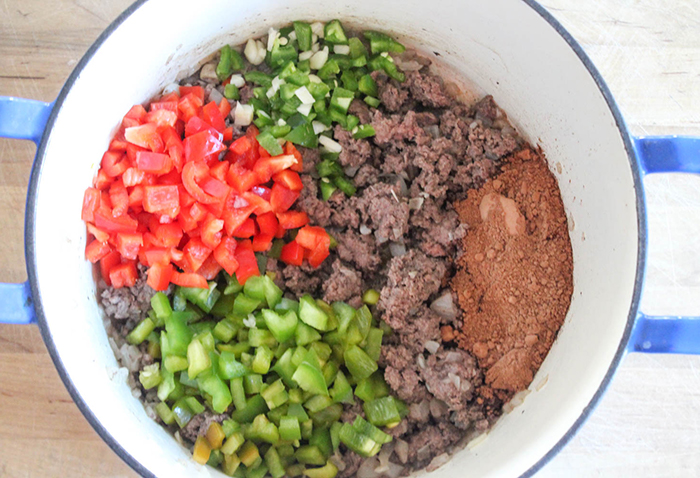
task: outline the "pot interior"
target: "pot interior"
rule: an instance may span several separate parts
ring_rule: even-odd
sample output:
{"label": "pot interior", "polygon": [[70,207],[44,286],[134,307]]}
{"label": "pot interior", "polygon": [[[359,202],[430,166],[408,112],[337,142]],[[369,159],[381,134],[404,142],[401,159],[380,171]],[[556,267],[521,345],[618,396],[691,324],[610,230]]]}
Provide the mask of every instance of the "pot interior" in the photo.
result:
{"label": "pot interior", "polygon": [[619,128],[594,78],[562,36],[533,8],[521,0],[474,2],[395,0],[382,1],[324,2],[315,0],[239,2],[200,0],[195,8],[183,0],[149,0],[140,6],[96,46],[91,59],[81,64],[58,102],[59,111],[34,174],[35,199],[27,216],[34,219],[29,250],[49,347],[64,369],[64,379],[72,383],[83,408],[88,410],[112,438],[105,437],[130,461],[159,476],[224,476],[194,464],[189,453],[147,415],[137,398],[133,398],[109,345],[97,303],[92,266],[83,258],[87,232],[80,216],[83,193],[99,167],[100,159],[123,116],[133,104],[145,102],[165,85],[194,70],[197,62],[226,43],[236,44],[295,19],[324,20],[339,18],[348,24],[393,32],[402,40],[439,60],[478,90],[491,94],[526,138],[543,149],[558,180],[568,216],[574,256],[574,293],[568,316],[524,403],[502,418],[479,445],[459,453],[433,476],[489,476],[517,476],[527,471],[556,445],[584,412],[604,380],[623,340],[635,289],[638,254],[638,219],[634,177]]}

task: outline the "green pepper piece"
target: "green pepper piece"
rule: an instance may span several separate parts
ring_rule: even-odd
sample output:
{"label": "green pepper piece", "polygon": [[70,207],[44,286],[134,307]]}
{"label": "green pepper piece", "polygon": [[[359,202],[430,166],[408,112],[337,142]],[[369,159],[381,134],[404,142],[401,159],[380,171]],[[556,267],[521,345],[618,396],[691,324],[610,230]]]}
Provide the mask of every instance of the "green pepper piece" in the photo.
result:
{"label": "green pepper piece", "polygon": [[224,461],[222,467],[222,471],[228,476],[236,476],[239,478],[245,478],[242,474],[240,466],[241,462],[238,456],[234,453],[230,454],[224,454]]}
{"label": "green pepper piece", "polygon": [[276,138],[269,132],[264,132],[257,135],[256,138],[259,144],[272,156],[277,156],[282,154],[283,150]]}
{"label": "green pepper piece", "polygon": [[175,416],[170,408],[165,402],[160,402],[154,407],[158,415],[165,424],[168,425],[172,424],[175,420]]}
{"label": "green pepper piece", "polygon": [[321,368],[329,358],[332,352],[331,348],[328,344],[321,342],[314,342],[309,346],[309,350],[313,350],[318,358]]}
{"label": "green pepper piece", "polygon": [[332,360],[328,360],[322,368],[322,372],[324,376],[325,382],[329,385],[333,383],[339,371],[339,366],[336,362]]}
{"label": "green pepper piece", "polygon": [[296,71],[288,76],[286,79],[287,83],[299,87],[308,85],[310,82],[309,75],[308,71]]}
{"label": "green pepper piece", "polygon": [[256,300],[261,301],[265,300],[264,286],[263,282],[264,282],[263,276],[253,276],[248,279],[244,287],[244,292],[246,296]]}
{"label": "green pepper piece", "polygon": [[238,281],[235,275],[229,276],[227,273],[223,272],[226,278],[227,284],[224,290],[223,295],[229,295],[234,294],[239,292],[244,288]]}
{"label": "green pepper piece", "polygon": [[295,144],[309,148],[318,148],[318,139],[310,122],[296,127],[288,134],[283,138]]}
{"label": "green pepper piece", "polygon": [[270,475],[274,478],[280,478],[285,475],[285,470],[279,455],[277,451],[274,447],[270,447],[264,456],[265,463],[268,468]]}
{"label": "green pepper piece", "polygon": [[364,99],[365,103],[370,106],[376,108],[381,104],[380,100],[372,96],[366,96]]}
{"label": "green pepper piece", "polygon": [[295,367],[297,367],[303,362],[308,350],[302,346],[298,346],[294,351],[294,352],[291,359],[292,363]]}
{"label": "green pepper piece", "polygon": [[281,378],[272,384],[260,393],[263,398],[264,398],[269,409],[272,410],[280,406],[288,401],[288,395]]}
{"label": "green pepper piece", "polygon": [[352,389],[345,375],[342,371],[338,371],[332,388],[330,391],[331,396],[336,403],[340,403],[353,404],[354,402]]}
{"label": "green pepper piece", "polygon": [[[251,313],[257,309],[261,302],[260,300],[253,299],[242,294],[239,294],[234,301],[233,312],[238,315],[242,316],[246,316]],[[251,277],[249,280],[253,278]]]}
{"label": "green pepper piece", "polygon": [[383,336],[383,331],[378,328],[371,328],[366,338],[366,343],[363,348],[370,358],[375,361],[379,360],[380,355]]}
{"label": "green pepper piece", "polygon": [[284,342],[294,337],[298,322],[297,314],[293,311],[289,311],[282,315],[268,309],[264,309],[262,313],[268,328],[277,341]]}
{"label": "green pepper piece", "polygon": [[271,126],[268,130],[268,131],[273,137],[278,138],[282,137],[286,135],[290,132],[291,132],[291,126],[284,124],[286,125],[277,125]]}
{"label": "green pepper piece", "polygon": [[295,453],[295,457],[299,463],[314,465],[322,465],[326,463],[326,458],[318,447],[313,445],[307,445],[299,447]]}
{"label": "green pepper piece", "polygon": [[137,345],[143,342],[147,337],[155,328],[155,324],[151,319],[147,317],[140,322],[126,337],[127,342],[133,345]]}
{"label": "green pepper piece", "polygon": [[252,426],[247,429],[248,439],[259,440],[275,445],[279,441],[280,437],[279,432],[276,426],[268,420],[268,418],[263,414],[259,414],[253,419]]}
{"label": "green pepper piece", "polygon": [[355,379],[360,380],[368,377],[378,369],[377,363],[371,358],[360,348],[356,345],[351,345],[345,350],[344,357],[345,365]]}
{"label": "green pepper piece", "polygon": [[301,297],[299,301],[300,305],[299,308],[299,317],[301,321],[314,328],[323,331],[327,330],[328,321],[329,319],[327,314],[319,307],[311,296],[307,294]]}
{"label": "green pepper piece", "polygon": [[179,398],[173,406],[172,411],[175,421],[181,429],[182,428],[187,425],[194,415],[193,413],[183,398]]}
{"label": "green pepper piece", "polygon": [[210,281],[208,289],[189,287],[181,287],[181,293],[186,299],[197,306],[205,312],[209,313],[214,305],[220,297],[221,293],[217,288],[217,283],[214,281]]}
{"label": "green pepper piece", "polygon": [[318,77],[324,80],[328,80],[335,77],[340,71],[340,67],[338,63],[335,59],[329,59],[317,72]]}
{"label": "green pepper piece", "polygon": [[173,311],[168,298],[163,292],[156,292],[152,297],[150,302],[153,309],[156,315],[159,320],[164,321],[165,318],[170,315]]}
{"label": "green pepper piece", "polygon": [[263,382],[263,377],[259,374],[250,374],[243,377],[243,382],[245,391],[247,395],[258,394],[261,390]]}
{"label": "green pepper piece", "polygon": [[399,412],[393,397],[391,395],[386,397],[380,398],[364,403],[363,408],[368,421],[373,425],[378,427],[393,424],[397,424],[401,419]]}
{"label": "green pepper piece", "polygon": [[365,46],[360,39],[356,37],[353,37],[349,39],[350,52],[350,56],[353,60],[363,56],[366,56],[368,52]]}
{"label": "green pepper piece", "polygon": [[198,414],[203,413],[206,409],[197,399],[196,397],[192,396],[187,396],[183,399],[190,409],[194,414]]}
{"label": "green pepper piece", "polygon": [[243,377],[238,377],[230,380],[230,389],[232,397],[233,402],[236,410],[240,410],[246,408],[247,404],[243,382]]}
{"label": "green pepper piece", "polygon": [[201,373],[210,368],[212,364],[209,356],[202,343],[199,339],[195,338],[189,343],[187,351],[187,360],[189,365],[187,370],[188,376],[192,379],[196,378]]}
{"label": "green pepper piece", "polygon": [[254,373],[265,374],[269,371],[274,354],[267,346],[263,345],[256,349],[256,351],[251,368]]}
{"label": "green pepper piece", "polygon": [[308,419],[308,420],[301,422],[300,423],[302,438],[303,440],[307,440],[311,438],[313,430],[314,424],[313,420],[312,419]]}
{"label": "green pepper piece", "polygon": [[364,340],[369,332],[373,319],[372,313],[367,305],[364,305],[358,309],[357,308],[356,319],[361,335]]}
{"label": "green pepper piece", "polygon": [[[353,134],[353,139],[362,139],[373,136],[376,134],[375,130],[371,124],[365,124],[363,125],[359,125]],[[370,304],[373,305],[375,304]]]}
{"label": "green pepper piece", "polygon": [[314,393],[323,394],[327,394],[328,392],[322,372],[305,362],[299,365],[292,378],[303,390]]}
{"label": "green pepper piece", "polygon": [[237,431],[228,436],[220,451],[226,455],[230,455],[234,453],[242,446],[245,441],[243,434],[239,431]]}
{"label": "green pepper piece", "polygon": [[370,42],[370,48],[373,54],[385,52],[398,53],[403,53],[405,49],[404,45],[403,45],[387,35],[376,31],[365,31],[364,35]]}
{"label": "green pepper piece", "polygon": [[331,426],[331,424],[339,420],[343,412],[343,405],[334,402],[333,404],[317,412],[311,413],[311,417],[314,425],[314,427],[327,428]]}
{"label": "green pepper piece", "polygon": [[224,80],[230,76],[233,70],[232,65],[232,53],[233,51],[229,45],[224,45],[220,51],[220,59],[218,64],[216,68],[216,74],[220,81]]}
{"label": "green pepper piece", "polygon": [[232,396],[228,387],[216,374],[212,374],[203,378],[198,378],[199,389],[212,397],[212,409],[218,413],[224,413],[232,402]]}
{"label": "green pepper piece", "polygon": [[354,115],[350,114],[346,116],[346,118],[345,122],[342,126],[348,131],[353,131],[359,124],[359,117],[358,117]]}
{"label": "green pepper piece", "polygon": [[246,441],[241,448],[238,455],[242,463],[247,467],[251,467],[260,457],[258,447],[254,443],[250,441]]}
{"label": "green pepper piece", "polygon": [[379,444],[384,444],[388,443],[392,441],[392,437],[379,429],[360,416],[358,415],[353,422],[352,426],[357,432],[367,436],[374,441]]}
{"label": "green pepper piece", "polygon": [[244,73],[244,79],[248,82],[268,88],[271,86],[272,80],[271,76],[261,71],[257,70],[252,70]]}
{"label": "green pepper piece", "polygon": [[[249,343],[244,341],[242,341],[232,344],[218,344],[217,348],[220,352],[227,351],[233,353],[237,359],[240,359],[242,353],[247,352],[251,347]],[[239,334],[244,331],[243,329],[239,330]]]}
{"label": "green pepper piece", "polygon": [[249,329],[249,343],[254,347],[259,347],[265,345],[269,347],[276,347],[277,342],[272,333],[268,330],[259,328]]}
{"label": "green pepper piece", "polygon": [[229,380],[247,375],[249,372],[247,368],[237,360],[234,352],[224,351],[220,353],[219,364],[219,373],[224,380]]}
{"label": "green pepper piece", "polygon": [[148,390],[157,386],[162,382],[162,377],[160,371],[160,364],[157,362],[146,366],[140,371],[139,376],[139,382],[143,385],[144,389]]}
{"label": "green pepper piece", "polygon": [[333,400],[329,396],[323,395],[315,395],[310,398],[304,403],[304,407],[311,413],[319,412],[324,409],[333,404]]}
{"label": "green pepper piece", "polygon": [[281,418],[279,429],[280,436],[282,440],[290,441],[297,440],[301,440],[301,434],[299,422],[298,418],[294,416],[288,416],[288,415]]}
{"label": "green pepper piece", "polygon": [[240,94],[239,90],[237,86],[231,83],[228,84],[224,86],[224,96],[226,99],[233,100],[240,100]]}
{"label": "green pepper piece", "polygon": [[332,180],[335,185],[349,197],[353,196],[356,192],[356,188],[352,182],[347,179],[344,175],[337,175],[332,177]]}
{"label": "green pepper piece", "polygon": [[337,175],[341,175],[345,173],[342,168],[337,161],[327,159],[320,162],[316,165],[317,171],[322,178]]}
{"label": "green pepper piece", "polygon": [[340,87],[336,87],[333,92],[330,102],[330,107],[346,115],[354,97],[354,93],[347,89]]}
{"label": "green pepper piece", "polygon": [[[232,436],[236,432],[240,431],[241,428],[239,424],[233,420],[227,419],[222,421],[222,428],[226,437],[228,438]],[[235,449],[227,453],[229,454],[235,452]]]}
{"label": "green pepper piece", "polygon": [[345,334],[353,318],[355,317],[356,311],[353,307],[341,301],[337,301],[332,304],[332,307],[335,313],[339,323],[338,327],[338,331],[341,335]]}
{"label": "green pepper piece", "polygon": [[157,395],[160,400],[164,401],[169,398],[169,397],[176,387],[174,373],[169,371],[164,367],[162,368],[161,373],[162,380],[158,387]]}
{"label": "green pepper piece", "polygon": [[292,61],[297,61],[298,53],[292,44],[280,45],[278,40],[276,40],[269,55],[269,66],[274,69],[281,67],[286,63]]}
{"label": "green pepper piece", "polygon": [[292,378],[296,370],[296,366],[292,362],[293,350],[288,348],[284,353],[276,362],[272,369],[275,372],[279,375],[287,386],[292,387],[297,387],[296,383],[294,382]]}
{"label": "green pepper piece", "polygon": [[330,432],[329,428],[314,428],[312,435],[309,441],[309,445],[318,447],[322,454],[327,458],[333,453],[333,445],[331,439]]}
{"label": "green pepper piece", "polygon": [[[187,353],[187,346],[188,346],[193,334],[185,322],[184,316],[184,312],[174,312],[165,320],[165,328],[167,332],[168,343],[167,354],[170,354],[184,357]],[[160,348],[163,348],[162,343]]]}
{"label": "green pepper piece", "polygon": [[339,439],[346,447],[364,457],[368,457],[376,455],[379,452],[381,445],[370,438],[370,437],[359,432],[349,423],[344,423],[339,432]]}
{"label": "green pepper piece", "polygon": [[210,312],[213,316],[218,318],[222,318],[231,313],[233,309],[233,305],[235,297],[231,295],[224,295],[222,294],[212,308]]}
{"label": "green pepper piece", "polygon": [[[212,331],[214,337],[221,342],[230,342],[238,331],[239,327],[232,321],[228,319],[224,319],[219,321]],[[227,296],[229,297],[234,298],[231,296]]]}
{"label": "green pepper piece", "polygon": [[320,101],[324,101],[325,103],[326,96],[330,91],[330,87],[324,83],[316,83],[312,82],[307,85],[308,90],[314,98],[315,100]]}
{"label": "green pepper piece", "polygon": [[333,451],[337,450],[340,444],[339,433],[342,426],[342,422],[334,422],[330,428],[330,437]]}
{"label": "green pepper piece", "polygon": [[338,473],[338,467],[329,460],[324,466],[316,468],[309,468],[305,469],[304,474],[309,478],[334,478]]}
{"label": "green pepper piece", "polygon": [[255,417],[268,411],[268,408],[263,397],[259,395],[255,395],[248,399],[245,407],[238,409],[231,413],[231,418],[240,423],[251,423]]}
{"label": "green pepper piece", "polygon": [[319,187],[321,192],[322,200],[327,201],[337,189],[337,186],[330,181],[327,177],[322,177],[319,183]]}
{"label": "green pepper piece", "polygon": [[327,43],[336,44],[347,45],[348,41],[347,37],[340,21],[335,19],[326,24],[324,28],[324,38]]}
{"label": "green pepper piece", "polygon": [[366,95],[374,97],[378,97],[378,88],[375,80],[369,74],[365,74],[359,79],[358,84],[358,90]]}
{"label": "green pepper piece", "polygon": [[312,46],[312,31],[311,27],[308,23],[299,21],[295,21],[293,24],[294,30],[296,33],[297,41],[300,51],[307,51],[311,50]]}

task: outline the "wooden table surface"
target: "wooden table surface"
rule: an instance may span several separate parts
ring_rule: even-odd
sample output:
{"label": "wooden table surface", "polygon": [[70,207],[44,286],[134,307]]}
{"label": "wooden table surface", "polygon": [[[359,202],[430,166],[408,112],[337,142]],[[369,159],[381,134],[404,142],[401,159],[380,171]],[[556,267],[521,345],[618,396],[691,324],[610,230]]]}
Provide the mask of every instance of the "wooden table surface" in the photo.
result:
{"label": "wooden table surface", "polygon": [[[580,41],[609,84],[634,134],[679,134],[700,135],[700,0],[545,0],[544,4]],[[627,356],[603,401],[571,443],[536,476],[675,477],[700,476],[700,357],[644,355]],[[0,326],[0,477],[136,476],[102,441],[70,399],[51,362],[36,326]],[[95,38],[132,1],[128,0],[4,0],[0,5],[0,95],[20,96],[47,101],[53,100],[72,69]],[[650,219],[650,264],[643,307],[650,313],[700,314],[700,255],[696,254],[700,240],[700,178],[666,176],[647,179]],[[17,282],[26,280],[22,241],[24,201],[35,146],[28,142],[0,140],[0,281]]]}

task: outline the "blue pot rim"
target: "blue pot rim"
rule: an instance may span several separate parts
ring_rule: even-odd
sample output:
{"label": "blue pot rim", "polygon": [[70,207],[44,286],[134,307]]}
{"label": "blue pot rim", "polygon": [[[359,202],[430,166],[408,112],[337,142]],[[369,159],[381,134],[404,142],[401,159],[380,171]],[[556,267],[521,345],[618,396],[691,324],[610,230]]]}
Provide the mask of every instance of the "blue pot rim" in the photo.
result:
{"label": "blue pot rim", "polygon": [[[156,476],[124,449],[95,416],[74,385],[53,341],[46,320],[36,275],[35,236],[36,191],[46,151],[47,140],[67,95],[84,68],[108,37],[130,16],[149,0],[137,0],[116,18],[102,33],[90,47],[67,79],[57,98],[38,147],[29,182],[25,219],[25,258],[37,320],[43,339],[60,377],[72,398],[89,423],[113,451],[136,472],[144,477],[153,478]],[[569,442],[597,405],[610,383],[624,355],[637,315],[641,294],[645,268],[647,235],[644,193],[641,170],[631,138],[622,115],[607,85],[599,72],[578,42],[571,35],[548,11],[534,0],[522,0],[555,29],[577,55],[597,85],[612,114],[625,146],[633,177],[636,200],[638,235],[638,249],[635,285],[624,332],[608,370],[595,394],[572,426],[551,449],[520,477],[524,478],[532,476],[543,467]]]}

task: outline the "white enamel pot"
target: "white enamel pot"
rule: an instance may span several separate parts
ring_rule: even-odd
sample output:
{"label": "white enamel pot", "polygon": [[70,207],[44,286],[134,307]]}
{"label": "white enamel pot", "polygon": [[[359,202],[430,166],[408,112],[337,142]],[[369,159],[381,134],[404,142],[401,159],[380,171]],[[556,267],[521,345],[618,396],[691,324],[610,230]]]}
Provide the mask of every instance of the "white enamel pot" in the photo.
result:
{"label": "white enamel pot", "polygon": [[28,192],[25,242],[29,283],[0,286],[0,317],[6,321],[38,323],[47,346],[64,383],[89,422],[116,453],[144,477],[224,476],[192,461],[190,453],[150,418],[132,394],[109,346],[97,300],[92,266],[83,258],[87,232],[80,216],[83,192],[98,169],[100,159],[124,114],[134,104],[144,102],[224,44],[236,44],[295,19],[342,19],[346,24],[392,32],[406,42],[443,62],[482,91],[491,93],[523,134],[543,149],[559,182],[570,224],[574,259],[574,292],[567,318],[549,354],[530,387],[532,391],[514,413],[503,416],[478,446],[460,452],[434,474],[435,478],[531,476],[565,445],[595,406],[627,350],[694,353],[700,352],[700,319],[647,317],[638,312],[646,252],[646,225],[642,175],[651,172],[699,172],[700,143],[690,138],[631,138],[606,85],[577,43],[543,8],[530,0],[459,1],[453,0],[355,0],[349,1],[283,0],[200,0],[194,5],[186,0],[146,0],[135,3],[102,34],[77,66],[54,103],[46,104],[10,98],[0,98],[0,136],[34,139],[39,144]]}

